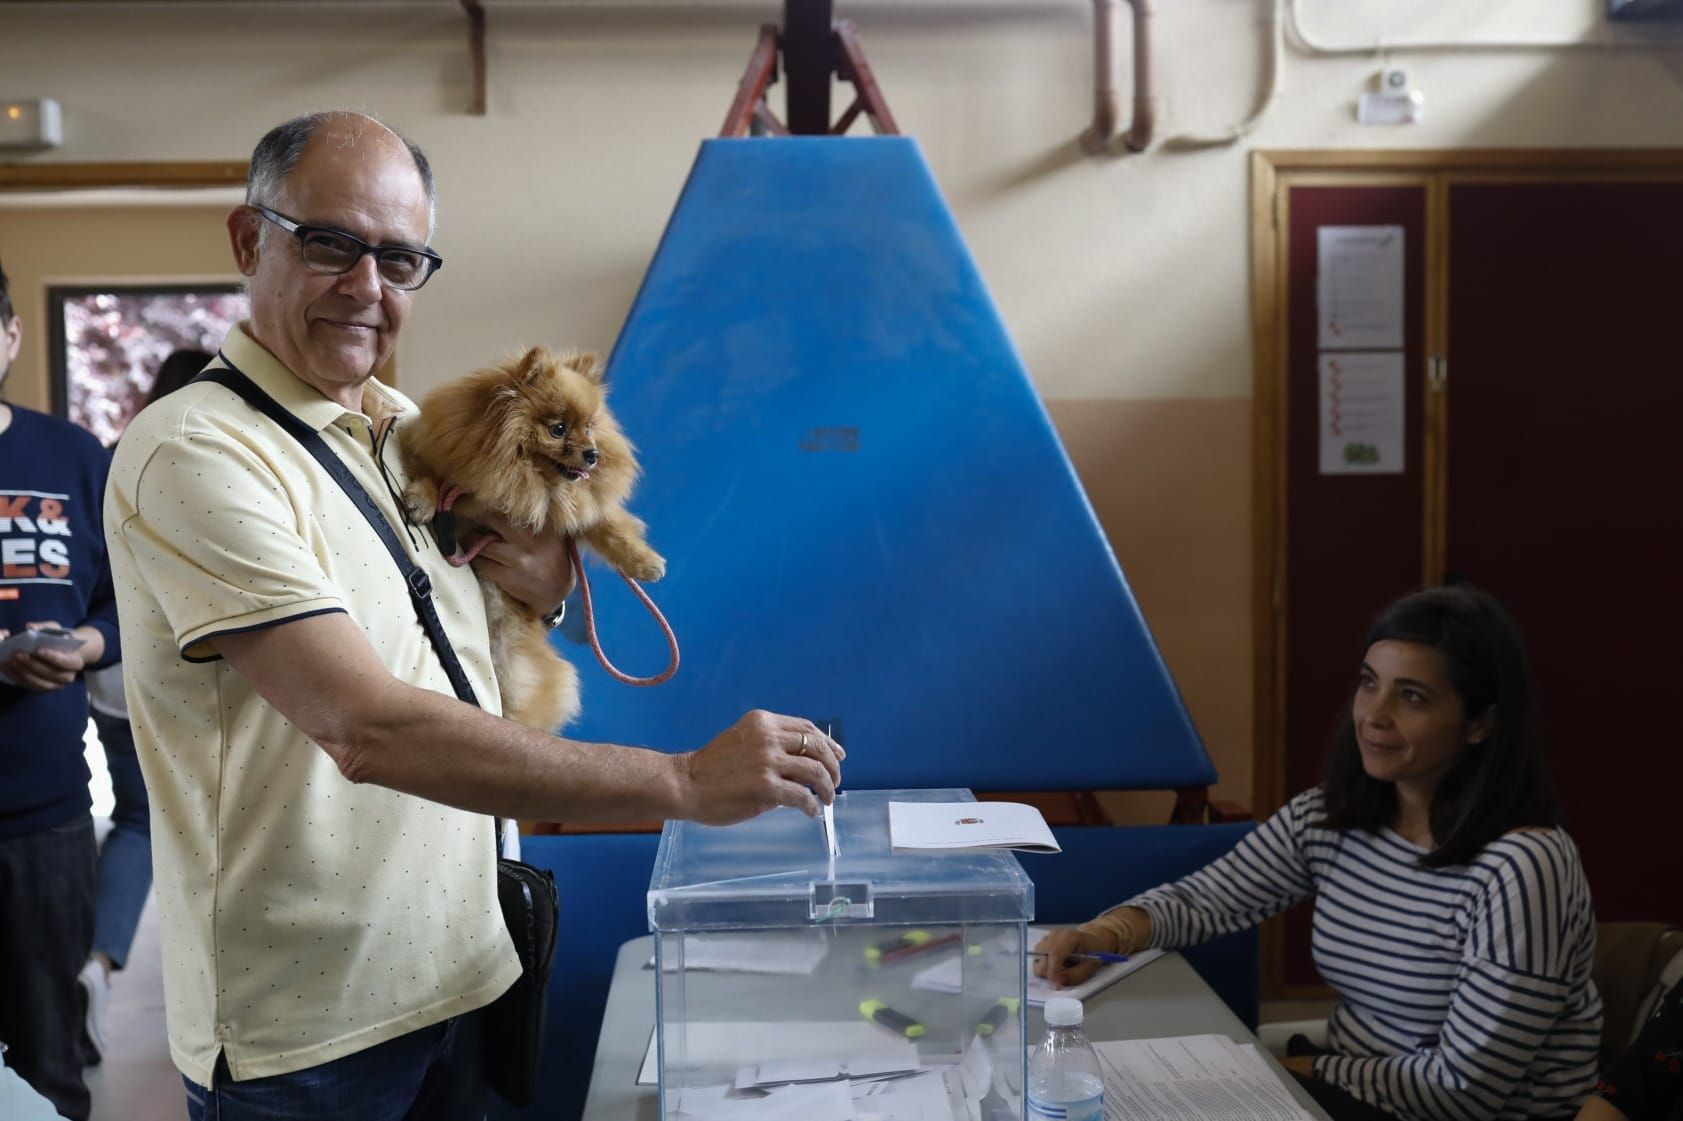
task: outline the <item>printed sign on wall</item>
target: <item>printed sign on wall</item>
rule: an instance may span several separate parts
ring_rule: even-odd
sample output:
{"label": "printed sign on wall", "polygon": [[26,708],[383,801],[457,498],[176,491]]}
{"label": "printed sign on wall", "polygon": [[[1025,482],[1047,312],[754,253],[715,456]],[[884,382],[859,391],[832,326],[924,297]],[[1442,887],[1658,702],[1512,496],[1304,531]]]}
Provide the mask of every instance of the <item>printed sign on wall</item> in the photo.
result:
{"label": "printed sign on wall", "polygon": [[1321,474],[1392,474],[1404,472],[1404,361],[1402,352],[1324,353],[1319,358],[1320,468]]}
{"label": "printed sign on wall", "polygon": [[1323,226],[1318,229],[1317,301],[1319,330],[1317,347],[1322,350],[1362,350],[1401,349],[1404,345],[1404,227],[1378,224],[1374,226]]}

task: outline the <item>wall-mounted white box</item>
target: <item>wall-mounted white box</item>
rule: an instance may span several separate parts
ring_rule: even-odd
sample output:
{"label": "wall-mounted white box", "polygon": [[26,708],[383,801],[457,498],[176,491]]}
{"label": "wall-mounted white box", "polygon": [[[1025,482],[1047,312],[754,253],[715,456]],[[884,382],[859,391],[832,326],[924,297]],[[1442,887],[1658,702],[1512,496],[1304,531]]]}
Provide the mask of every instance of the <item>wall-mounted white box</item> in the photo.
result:
{"label": "wall-mounted white box", "polygon": [[30,151],[54,148],[62,145],[62,122],[59,104],[51,98],[18,98],[0,100],[0,151]]}

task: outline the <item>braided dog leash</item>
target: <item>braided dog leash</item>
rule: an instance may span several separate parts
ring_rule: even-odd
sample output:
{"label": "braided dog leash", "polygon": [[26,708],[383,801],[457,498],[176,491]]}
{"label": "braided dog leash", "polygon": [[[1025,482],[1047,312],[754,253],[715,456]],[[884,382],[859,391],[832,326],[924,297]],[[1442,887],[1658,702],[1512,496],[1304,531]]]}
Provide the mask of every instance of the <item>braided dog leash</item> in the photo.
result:
{"label": "braided dog leash", "polygon": [[[663,672],[654,677],[637,677],[624,673],[613,664],[601,646],[595,624],[592,598],[588,574],[582,562],[576,541],[570,536],[566,543],[580,590],[588,641],[599,663],[611,676],[625,684],[641,687],[659,685],[673,677],[679,667],[680,653],[675,634],[663,614],[637,581],[622,572],[618,573],[658,623],[666,640],[669,653],[669,664]],[[460,567],[472,561],[497,535],[487,532],[465,550],[455,543],[452,525],[440,535],[441,548],[450,548],[449,564]],[[465,493],[460,486],[452,484],[441,490],[437,515],[450,515],[454,503]],[[435,529],[440,528],[439,518],[435,517]]]}

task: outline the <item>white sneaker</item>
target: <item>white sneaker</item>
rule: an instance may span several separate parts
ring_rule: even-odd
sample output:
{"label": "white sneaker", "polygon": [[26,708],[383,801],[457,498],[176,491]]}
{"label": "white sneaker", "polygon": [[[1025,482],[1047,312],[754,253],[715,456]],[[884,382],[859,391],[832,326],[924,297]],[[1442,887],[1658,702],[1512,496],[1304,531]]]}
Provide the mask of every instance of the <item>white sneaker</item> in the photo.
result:
{"label": "white sneaker", "polygon": [[106,1024],[110,992],[109,983],[102,965],[96,960],[90,959],[79,973],[78,980],[85,997],[84,1039],[88,1055],[88,1065],[98,1065],[106,1050]]}

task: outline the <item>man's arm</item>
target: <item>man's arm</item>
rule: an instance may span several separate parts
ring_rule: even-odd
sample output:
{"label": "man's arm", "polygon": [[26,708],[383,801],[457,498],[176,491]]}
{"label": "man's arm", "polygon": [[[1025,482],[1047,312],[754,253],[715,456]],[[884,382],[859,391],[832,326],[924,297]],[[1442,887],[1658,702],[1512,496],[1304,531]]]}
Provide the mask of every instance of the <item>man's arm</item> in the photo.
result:
{"label": "man's arm", "polygon": [[388,673],[360,628],[345,614],[334,611],[247,632],[218,635],[213,646],[263,697],[323,749],[351,782],[370,782],[464,809],[526,819],[589,821],[688,818],[718,825],[746,819],[782,804],[812,815],[833,798],[843,750],[806,720],[751,711],[701,750],[682,755],[563,739],[495,717],[451,697],[403,683]]}

